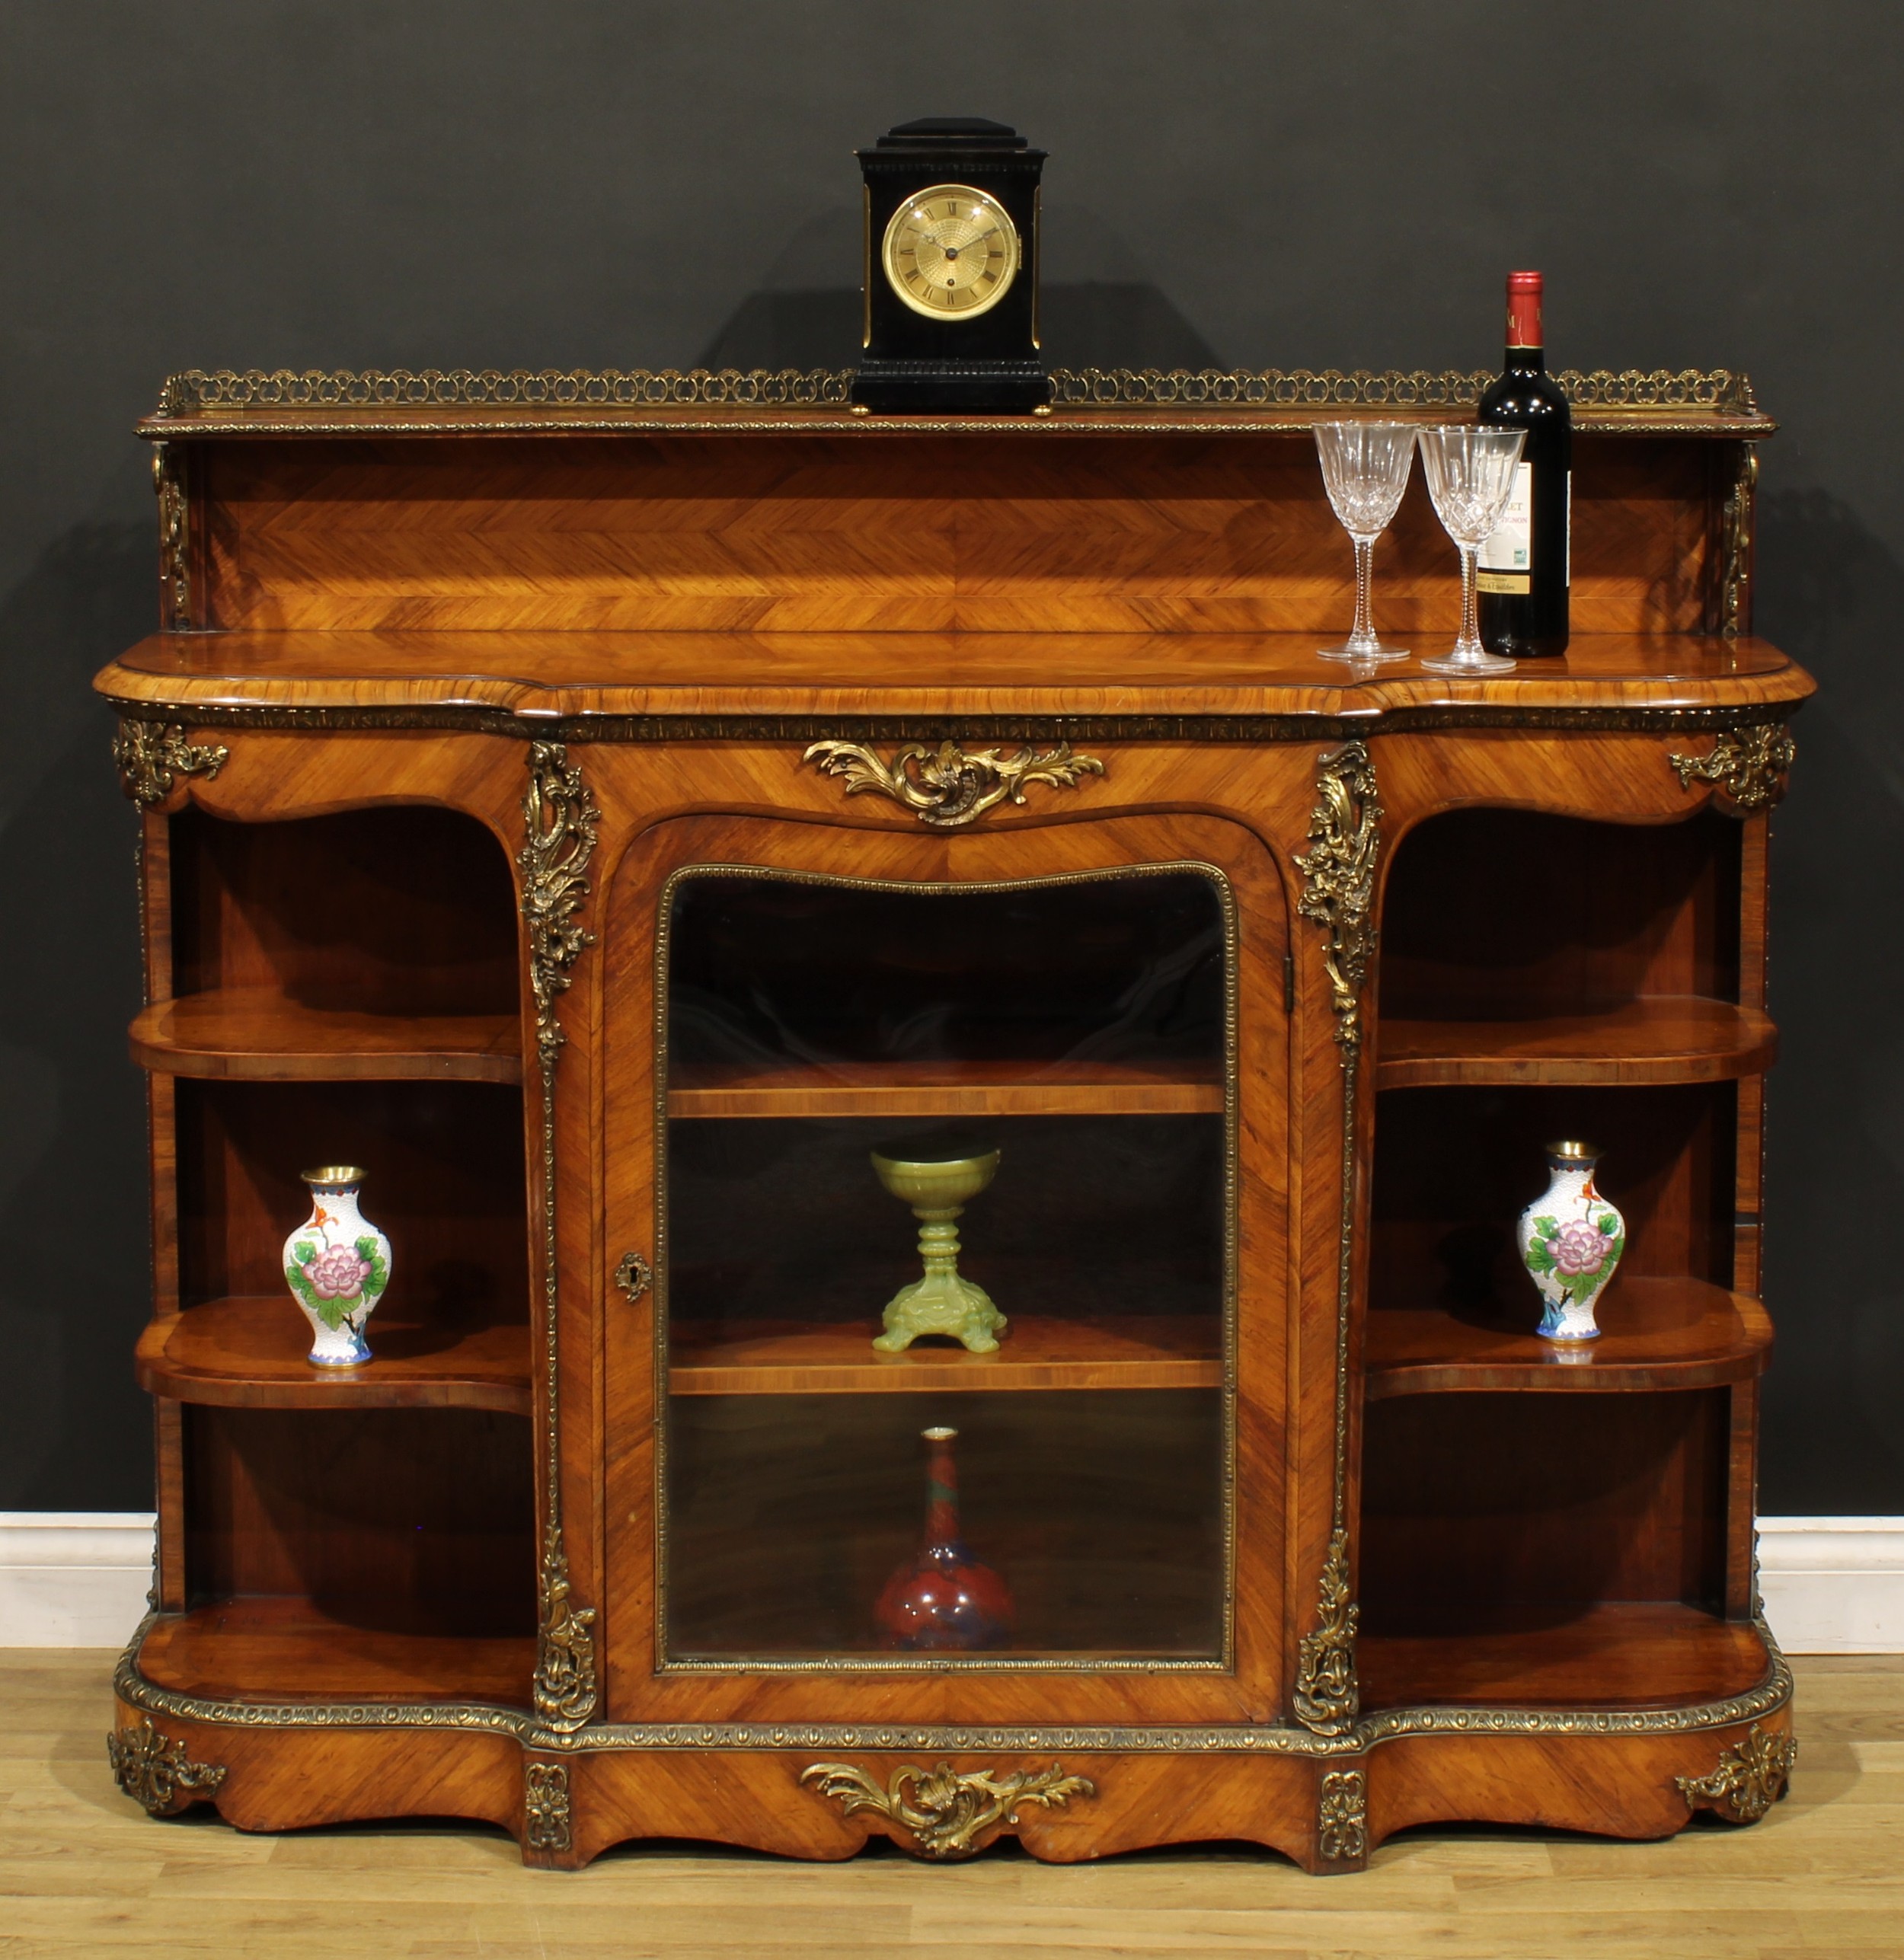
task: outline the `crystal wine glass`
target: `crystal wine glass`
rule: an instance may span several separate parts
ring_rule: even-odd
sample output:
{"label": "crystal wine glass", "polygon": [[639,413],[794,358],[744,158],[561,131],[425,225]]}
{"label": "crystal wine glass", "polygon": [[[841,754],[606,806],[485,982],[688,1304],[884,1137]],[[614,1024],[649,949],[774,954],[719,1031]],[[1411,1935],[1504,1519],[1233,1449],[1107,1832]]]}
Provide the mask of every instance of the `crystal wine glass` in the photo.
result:
{"label": "crystal wine glass", "polygon": [[1372,615],[1372,563],[1374,544],[1392,520],[1406,488],[1414,445],[1414,425],[1394,422],[1344,421],[1316,423],[1314,432],[1327,494],[1334,512],[1353,540],[1355,555],[1356,597],[1353,624],[1347,641],[1320,650],[1322,657],[1350,662],[1380,662],[1406,658],[1407,650],[1383,644],[1373,630]]}
{"label": "crystal wine glass", "polygon": [[1420,428],[1417,433],[1426,479],[1437,516],[1461,552],[1462,576],[1462,624],[1457,642],[1447,654],[1420,662],[1428,671],[1458,675],[1513,671],[1516,662],[1487,652],[1478,636],[1476,597],[1478,549],[1497,526],[1509,498],[1526,432],[1458,426]]}

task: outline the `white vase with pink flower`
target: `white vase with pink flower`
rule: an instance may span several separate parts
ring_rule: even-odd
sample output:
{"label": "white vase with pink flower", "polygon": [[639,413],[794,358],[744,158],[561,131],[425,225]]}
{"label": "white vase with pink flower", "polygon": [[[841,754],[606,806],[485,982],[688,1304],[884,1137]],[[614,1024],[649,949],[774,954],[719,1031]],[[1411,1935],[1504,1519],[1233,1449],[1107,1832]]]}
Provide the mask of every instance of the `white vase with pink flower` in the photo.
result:
{"label": "white vase with pink flower", "polygon": [[362,1216],[357,1201],[366,1173],[354,1166],[327,1166],[301,1173],[312,1195],[311,1218],[286,1240],[283,1253],[285,1279],[314,1334],[308,1361],[319,1366],[354,1366],[369,1361],[372,1353],[363,1337],[364,1325],[388,1285],[391,1248],[387,1236]]}
{"label": "white vase with pink flower", "polygon": [[1565,1140],[1547,1145],[1549,1186],[1520,1216],[1516,1239],[1523,1262],[1541,1297],[1545,1310],[1538,1333],[1551,1341],[1576,1342],[1595,1339],[1602,1331],[1596,1319],[1596,1305],[1612,1277],[1624,1250],[1625,1224],[1621,1212],[1596,1192],[1593,1175],[1601,1154],[1592,1144]]}

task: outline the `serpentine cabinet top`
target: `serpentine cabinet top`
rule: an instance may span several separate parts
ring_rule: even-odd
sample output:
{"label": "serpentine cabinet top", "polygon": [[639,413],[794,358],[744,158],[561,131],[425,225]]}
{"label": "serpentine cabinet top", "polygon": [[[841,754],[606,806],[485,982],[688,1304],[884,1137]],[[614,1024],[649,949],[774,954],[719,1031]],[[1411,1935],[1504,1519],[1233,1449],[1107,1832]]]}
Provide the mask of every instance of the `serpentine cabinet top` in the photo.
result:
{"label": "serpentine cabinet top", "polygon": [[[1497,679],[1450,679],[1409,666],[1355,675],[1316,656],[1348,618],[1351,554],[1325,502],[1308,431],[1327,417],[1464,419],[1486,375],[1059,374],[1049,414],[1011,417],[858,417],[845,402],[843,375],[472,374],[177,375],[139,432],[155,444],[165,630],[109,665],[95,685],[130,715],[217,725],[436,726],[605,739],[828,732],[845,722],[912,732],[1088,733],[1255,739],[1426,726],[1682,726],[1784,719],[1813,688],[1800,669],[1749,630],[1755,445],[1775,427],[1736,373],[1564,376],[1577,405],[1573,648]],[[1375,560],[1378,623],[1417,651],[1453,637],[1457,557],[1414,484]]]}

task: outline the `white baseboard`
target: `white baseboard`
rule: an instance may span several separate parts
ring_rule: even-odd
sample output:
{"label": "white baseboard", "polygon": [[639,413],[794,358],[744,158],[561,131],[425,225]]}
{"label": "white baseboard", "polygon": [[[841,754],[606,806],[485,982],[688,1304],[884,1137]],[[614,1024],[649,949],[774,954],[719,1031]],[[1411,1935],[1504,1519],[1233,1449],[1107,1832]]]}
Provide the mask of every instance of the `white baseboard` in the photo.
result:
{"label": "white baseboard", "polygon": [[[0,1646],[123,1646],[142,1615],[150,1580],[154,1519],[151,1514],[0,1512]],[[1761,1583],[1768,1620],[1787,1652],[1800,1654],[1904,1652],[1904,1517],[1782,1517],[1760,1520]]]}
{"label": "white baseboard", "polygon": [[1759,1520],[1760,1586],[1768,1621],[1784,1651],[1800,1655],[1904,1652],[1904,1517],[1768,1517]]}
{"label": "white baseboard", "polygon": [[0,1646],[123,1646],[142,1616],[152,1579],[155,1516],[150,1513],[0,1511]]}

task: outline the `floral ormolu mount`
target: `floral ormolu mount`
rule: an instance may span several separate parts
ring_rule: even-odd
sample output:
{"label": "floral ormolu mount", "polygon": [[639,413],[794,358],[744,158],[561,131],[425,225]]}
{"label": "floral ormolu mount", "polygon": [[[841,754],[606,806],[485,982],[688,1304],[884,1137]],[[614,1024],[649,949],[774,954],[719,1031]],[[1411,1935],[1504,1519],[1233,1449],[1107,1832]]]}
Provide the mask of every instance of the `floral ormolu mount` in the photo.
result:
{"label": "floral ormolu mount", "polygon": [[1595,1307],[1619,1263],[1625,1244],[1625,1224],[1621,1213],[1595,1191],[1593,1176],[1599,1155],[1591,1144],[1562,1141],[1548,1146],[1550,1186],[1521,1215],[1516,1234],[1522,1260],[1543,1301],[1544,1312],[1538,1332],[1544,1338],[1561,1341],[1586,1341],[1599,1335]]}
{"label": "floral ormolu mount", "polygon": [[312,1216],[286,1241],[283,1257],[286,1282],[311,1329],[314,1342],[308,1358],[319,1366],[356,1366],[370,1359],[370,1350],[363,1337],[363,1327],[389,1283],[391,1247],[388,1237],[360,1215],[357,1199],[364,1173],[355,1167],[331,1166],[302,1173],[312,1198]]}

